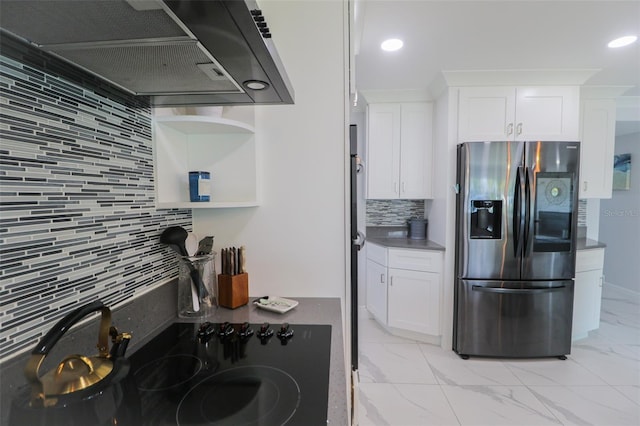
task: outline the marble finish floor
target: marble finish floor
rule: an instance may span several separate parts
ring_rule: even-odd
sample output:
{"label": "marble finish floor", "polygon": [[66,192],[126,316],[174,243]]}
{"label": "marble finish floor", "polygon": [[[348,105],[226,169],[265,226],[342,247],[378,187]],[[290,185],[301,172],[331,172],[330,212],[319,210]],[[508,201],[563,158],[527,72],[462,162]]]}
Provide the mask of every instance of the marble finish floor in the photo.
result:
{"label": "marble finish floor", "polygon": [[360,314],[359,335],[360,352],[359,365],[359,398],[357,417],[361,426],[468,425],[595,425],[604,426],[640,425],[640,300],[608,286],[604,287],[600,328],[584,339],[574,341],[568,360],[545,359],[512,360],[471,358],[465,361],[450,350],[390,335],[379,326],[364,309]]}

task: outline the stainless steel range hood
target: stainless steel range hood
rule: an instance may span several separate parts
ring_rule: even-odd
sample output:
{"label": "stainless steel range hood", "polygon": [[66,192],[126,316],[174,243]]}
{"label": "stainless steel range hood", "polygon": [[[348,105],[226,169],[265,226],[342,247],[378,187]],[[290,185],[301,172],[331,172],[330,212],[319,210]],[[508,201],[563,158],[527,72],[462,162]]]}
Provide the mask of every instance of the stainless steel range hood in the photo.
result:
{"label": "stainless steel range hood", "polygon": [[0,26],[2,30],[13,34],[134,94],[150,95],[154,106],[268,104],[293,104],[293,90],[275,48],[267,22],[255,2],[251,0],[92,0],[88,1],[2,0],[0,4]]}

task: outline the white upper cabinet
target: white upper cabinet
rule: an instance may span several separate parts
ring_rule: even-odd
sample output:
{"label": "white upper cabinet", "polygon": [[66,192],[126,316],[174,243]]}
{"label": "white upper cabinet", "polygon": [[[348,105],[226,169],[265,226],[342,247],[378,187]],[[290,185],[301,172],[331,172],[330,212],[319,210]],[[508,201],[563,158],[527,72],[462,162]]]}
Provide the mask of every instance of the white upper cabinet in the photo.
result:
{"label": "white upper cabinet", "polygon": [[432,131],[432,103],[382,103],[378,104],[370,104],[367,109],[367,199],[426,199],[432,197],[432,158],[433,154]]}
{"label": "white upper cabinet", "polygon": [[432,197],[432,168],[433,154],[432,131],[432,104],[426,103],[407,103],[401,105],[401,133],[400,172],[400,198],[409,199],[424,199]]}
{"label": "white upper cabinet", "polygon": [[463,87],[459,89],[458,132],[459,142],[512,140],[571,141],[579,140],[579,88],[575,86],[517,87],[496,86],[494,87]]}
{"label": "white upper cabinet", "polygon": [[612,198],[613,161],[615,138],[616,104],[614,99],[587,99],[582,101],[582,120],[581,153],[579,198]]}
{"label": "white upper cabinet", "polygon": [[398,186],[400,167],[400,104],[370,104],[367,109],[367,145],[366,158],[367,198],[391,199],[399,197]]}

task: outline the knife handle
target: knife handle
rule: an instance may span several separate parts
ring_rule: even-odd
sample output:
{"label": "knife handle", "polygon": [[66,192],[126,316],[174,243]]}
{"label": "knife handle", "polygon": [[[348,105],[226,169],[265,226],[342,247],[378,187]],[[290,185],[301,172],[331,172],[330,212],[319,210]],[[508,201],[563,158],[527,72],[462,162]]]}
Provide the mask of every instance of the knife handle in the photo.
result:
{"label": "knife handle", "polygon": [[240,273],[246,273],[246,250],[245,246],[241,246],[240,249]]}

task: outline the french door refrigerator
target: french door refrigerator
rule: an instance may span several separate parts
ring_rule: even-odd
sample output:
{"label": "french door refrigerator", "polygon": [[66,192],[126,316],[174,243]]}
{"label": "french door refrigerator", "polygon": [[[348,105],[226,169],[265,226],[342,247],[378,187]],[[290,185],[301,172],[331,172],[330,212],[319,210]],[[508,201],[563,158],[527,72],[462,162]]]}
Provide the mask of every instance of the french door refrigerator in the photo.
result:
{"label": "french door refrigerator", "polygon": [[570,353],[575,266],[578,190],[579,142],[468,142],[457,146],[456,279],[454,294],[454,327],[453,350],[465,359],[471,356],[514,357],[533,357],[556,356],[564,359]]}

